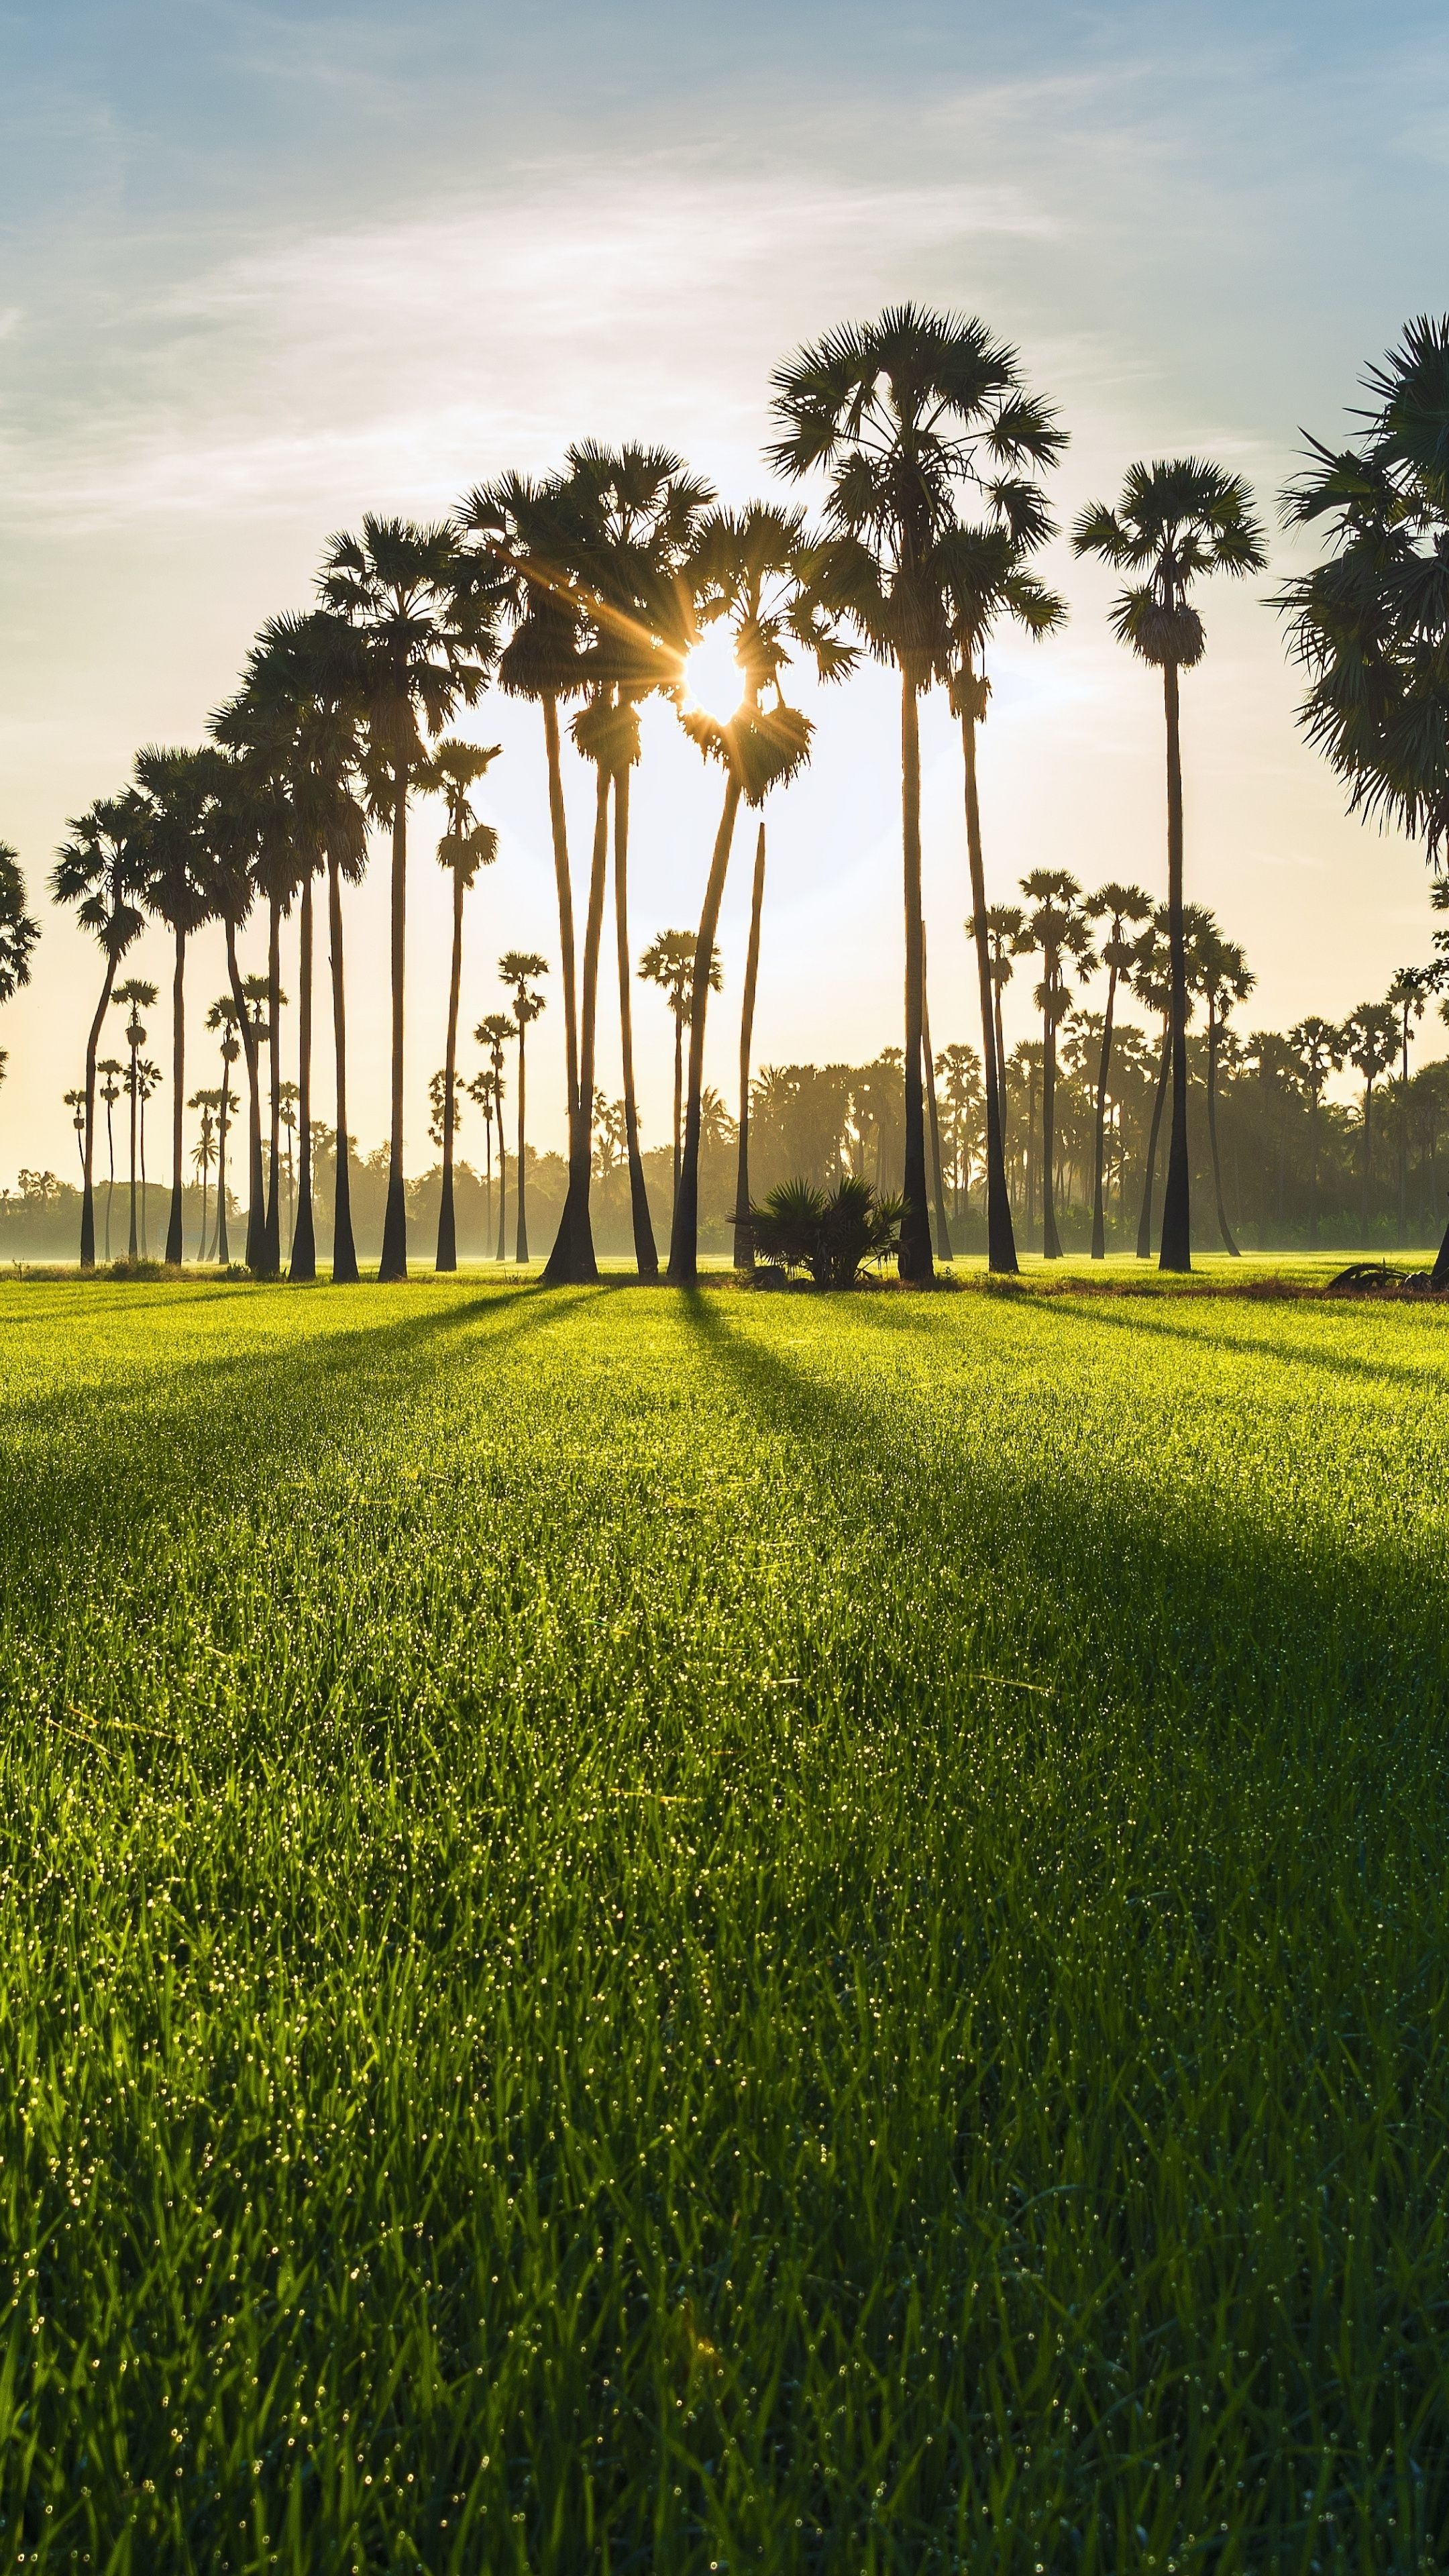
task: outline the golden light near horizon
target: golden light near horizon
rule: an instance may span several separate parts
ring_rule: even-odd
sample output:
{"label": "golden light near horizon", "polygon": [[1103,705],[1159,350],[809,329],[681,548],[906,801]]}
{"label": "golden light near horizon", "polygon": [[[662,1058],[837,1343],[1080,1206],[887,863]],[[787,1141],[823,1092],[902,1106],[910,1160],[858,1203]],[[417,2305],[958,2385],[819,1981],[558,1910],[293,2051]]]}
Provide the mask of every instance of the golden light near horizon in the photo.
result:
{"label": "golden light near horizon", "polygon": [[688,704],[720,722],[727,722],[742,702],[745,685],[730,633],[722,624],[708,629],[699,644],[692,648],[684,662],[684,682]]}

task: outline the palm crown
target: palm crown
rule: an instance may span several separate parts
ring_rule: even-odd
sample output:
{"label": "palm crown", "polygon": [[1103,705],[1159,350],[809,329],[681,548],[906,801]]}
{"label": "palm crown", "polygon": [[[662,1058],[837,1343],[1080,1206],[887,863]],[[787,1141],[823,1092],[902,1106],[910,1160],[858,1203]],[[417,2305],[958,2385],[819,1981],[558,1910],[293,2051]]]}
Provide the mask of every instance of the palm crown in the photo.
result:
{"label": "palm crown", "polygon": [[1188,596],[1195,580],[1221,570],[1239,578],[1264,567],[1266,556],[1261,530],[1253,517],[1247,483],[1208,461],[1188,458],[1131,466],[1117,504],[1092,503],[1079,515],[1071,535],[1076,555],[1095,555],[1116,568],[1147,577],[1127,584],[1111,605],[1110,621],[1117,636],[1150,664],[1192,667],[1201,659],[1206,639],[1202,618]]}

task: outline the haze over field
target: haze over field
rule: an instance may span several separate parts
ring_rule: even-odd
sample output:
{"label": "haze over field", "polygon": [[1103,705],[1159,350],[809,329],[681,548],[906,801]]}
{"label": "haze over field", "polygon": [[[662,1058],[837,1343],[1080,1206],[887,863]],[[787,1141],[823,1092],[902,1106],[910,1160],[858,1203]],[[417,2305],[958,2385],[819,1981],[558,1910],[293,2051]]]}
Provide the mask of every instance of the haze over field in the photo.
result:
{"label": "haze over field", "polygon": [[[1441,307],[1449,44],[1440,13],[1410,0],[1374,18],[1340,5],[995,9],[934,5],[676,13],[636,0],[606,8],[212,6],[63,4],[3,15],[8,252],[1,349],[0,833],[18,845],[36,897],[66,817],[120,784],[140,742],[195,742],[265,615],[305,603],[323,541],[369,508],[434,515],[482,475],[554,465],[572,436],[669,439],[735,499],[761,489],[768,369],[800,339],[903,295],[978,311],[1021,345],[1030,381],[1057,399],[1074,442],[1053,491],[1062,518],[1138,455],[1201,449],[1250,479],[1265,504],[1292,466],[1300,423],[1337,437],[1361,367],[1416,310]],[[1210,658],[1186,685],[1189,888],[1250,951],[1261,1024],[1347,1009],[1429,945],[1420,856],[1343,818],[1338,787],[1292,731],[1294,683],[1258,583],[1207,600]],[[900,1040],[899,797],[892,681],[869,673],[822,702],[811,771],[778,802],[755,1058],[861,1056]],[[1106,635],[1110,574],[1071,564],[1060,547],[1051,564],[1075,611],[1066,638],[1037,651],[1002,640],[983,762],[993,894],[1035,864],[1161,880],[1160,710],[1153,682]],[[468,729],[506,746],[484,800],[505,846],[471,906],[465,1024],[500,1002],[492,962],[505,946],[555,943],[537,711],[487,699]],[[5,1015],[0,1165],[75,1162],[62,1091],[77,1079],[96,979],[89,943],[48,908],[32,986]],[[715,804],[696,755],[655,708],[636,817],[636,938],[696,917]],[[926,861],[936,1043],[972,1034],[958,756],[944,706],[926,712]],[[409,961],[409,1162],[426,1161],[426,1077],[440,1060],[448,893],[418,816]],[[385,867],[377,864],[353,911],[354,1125],[366,1145],[386,1127]],[[668,1132],[669,1025],[640,997],[639,1066],[647,1143]],[[537,1142],[563,1142],[557,1010],[536,1047]],[[738,993],[746,874],[738,871],[722,928],[727,990]],[[218,938],[208,933],[189,980],[197,1002],[222,988]],[[709,1078],[731,1091],[732,1012],[712,1024]],[[572,826],[583,859],[591,784],[575,772]],[[162,981],[164,933],[154,930],[134,963]],[[601,1080],[617,1088],[616,1036],[606,1014]],[[1019,1035],[1031,1006],[1025,977],[1011,996]]]}

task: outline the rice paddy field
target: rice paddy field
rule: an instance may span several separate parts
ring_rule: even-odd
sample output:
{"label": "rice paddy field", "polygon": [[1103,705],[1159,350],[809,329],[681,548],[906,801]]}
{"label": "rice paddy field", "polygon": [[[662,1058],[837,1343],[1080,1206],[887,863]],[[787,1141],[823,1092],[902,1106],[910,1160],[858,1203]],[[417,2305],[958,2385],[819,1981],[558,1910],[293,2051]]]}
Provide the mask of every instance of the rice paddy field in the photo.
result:
{"label": "rice paddy field", "polygon": [[479,1277],[382,1291],[68,1281],[0,1289],[0,2567],[126,2571],[833,2571],[1428,2570],[1449,2564],[1449,1623],[1449,1321],[1435,1310],[1230,1297],[784,1296],[536,1288]]}

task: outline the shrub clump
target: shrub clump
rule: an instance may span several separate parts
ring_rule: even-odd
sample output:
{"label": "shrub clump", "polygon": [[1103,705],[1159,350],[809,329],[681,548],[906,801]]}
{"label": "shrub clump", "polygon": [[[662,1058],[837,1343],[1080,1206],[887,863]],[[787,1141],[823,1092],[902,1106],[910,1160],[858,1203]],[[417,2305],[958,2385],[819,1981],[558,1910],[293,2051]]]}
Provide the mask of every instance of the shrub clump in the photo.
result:
{"label": "shrub clump", "polygon": [[787,1271],[804,1271],[819,1288],[851,1288],[864,1264],[880,1262],[897,1252],[904,1207],[902,1199],[878,1197],[871,1183],[848,1174],[827,1194],[805,1179],[796,1179],[779,1184],[760,1205],[750,1209],[755,1250],[766,1261]]}

